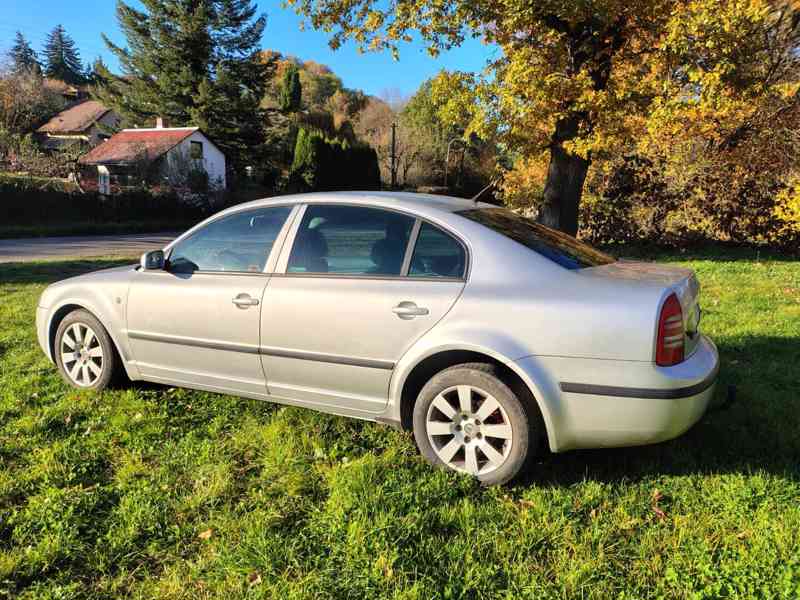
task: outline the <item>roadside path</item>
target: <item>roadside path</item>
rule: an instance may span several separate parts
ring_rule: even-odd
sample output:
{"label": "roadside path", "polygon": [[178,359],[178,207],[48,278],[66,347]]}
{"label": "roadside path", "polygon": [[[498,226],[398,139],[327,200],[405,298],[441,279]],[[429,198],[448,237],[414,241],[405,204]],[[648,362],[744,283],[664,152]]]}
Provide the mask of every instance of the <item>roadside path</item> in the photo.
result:
{"label": "roadside path", "polygon": [[38,260],[78,258],[105,256],[126,256],[137,257],[146,251],[161,248],[178,236],[179,232],[162,232],[150,234],[92,236],[80,236],[37,238],[9,239],[0,240],[0,263],[9,262],[28,262]]}

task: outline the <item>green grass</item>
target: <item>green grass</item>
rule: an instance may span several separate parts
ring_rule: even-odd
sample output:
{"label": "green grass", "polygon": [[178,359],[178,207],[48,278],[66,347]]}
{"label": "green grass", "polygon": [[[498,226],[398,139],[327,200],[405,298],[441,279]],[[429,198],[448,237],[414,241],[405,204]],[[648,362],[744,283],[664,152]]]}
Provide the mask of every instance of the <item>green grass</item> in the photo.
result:
{"label": "green grass", "polygon": [[36,298],[48,281],[109,264],[101,261],[0,266],[0,597],[29,598],[534,598],[798,598],[800,587],[800,262],[738,252],[659,257],[695,268],[703,286],[704,330],[716,340],[722,356],[721,383],[738,385],[738,404],[708,415],[687,434],[672,442],[645,448],[587,451],[544,457],[526,478],[507,488],[483,489],[468,479],[429,468],[416,453],[410,435],[377,425],[231,397],[145,385],[93,395],[68,389],[36,346],[33,321]]}

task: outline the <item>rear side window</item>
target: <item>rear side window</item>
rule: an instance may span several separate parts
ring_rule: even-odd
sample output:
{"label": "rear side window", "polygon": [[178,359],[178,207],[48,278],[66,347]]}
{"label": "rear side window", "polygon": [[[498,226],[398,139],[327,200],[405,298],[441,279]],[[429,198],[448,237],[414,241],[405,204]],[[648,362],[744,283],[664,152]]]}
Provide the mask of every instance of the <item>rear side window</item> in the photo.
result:
{"label": "rear side window", "polygon": [[168,269],[173,272],[188,273],[196,271],[229,272],[262,272],[275,240],[291,210],[291,206],[280,206],[240,212],[216,220],[208,224],[174,246],[169,257]]}
{"label": "rear side window", "polygon": [[427,223],[422,223],[414,249],[409,270],[409,276],[420,277],[442,277],[463,278],[466,264],[466,254],[462,245],[451,236],[434,226]]}
{"label": "rear side window", "polygon": [[400,275],[414,220],[409,216],[387,210],[356,206],[328,205],[310,205],[306,210],[295,238],[287,269],[287,273],[321,273],[394,276]]}
{"label": "rear side window", "polygon": [[485,209],[472,209],[456,213],[482,225],[521,244],[565,268],[572,270],[608,264],[615,262],[614,258],[562,232],[552,229],[502,208],[489,208]]}

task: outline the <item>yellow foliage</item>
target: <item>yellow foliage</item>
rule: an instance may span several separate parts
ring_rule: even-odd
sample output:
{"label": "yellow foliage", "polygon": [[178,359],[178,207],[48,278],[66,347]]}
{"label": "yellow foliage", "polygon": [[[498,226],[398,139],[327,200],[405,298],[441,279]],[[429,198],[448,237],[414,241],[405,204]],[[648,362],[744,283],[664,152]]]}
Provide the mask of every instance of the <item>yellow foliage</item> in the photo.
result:
{"label": "yellow foliage", "polygon": [[774,216],[778,219],[781,224],[779,233],[786,235],[800,235],[800,180],[795,179],[790,186],[778,193],[776,204],[774,210]]}
{"label": "yellow foliage", "polygon": [[504,199],[507,205],[521,208],[536,207],[541,199],[547,173],[548,158],[544,153],[535,156],[523,157],[515,162],[512,169],[505,174],[500,184],[500,188]]}

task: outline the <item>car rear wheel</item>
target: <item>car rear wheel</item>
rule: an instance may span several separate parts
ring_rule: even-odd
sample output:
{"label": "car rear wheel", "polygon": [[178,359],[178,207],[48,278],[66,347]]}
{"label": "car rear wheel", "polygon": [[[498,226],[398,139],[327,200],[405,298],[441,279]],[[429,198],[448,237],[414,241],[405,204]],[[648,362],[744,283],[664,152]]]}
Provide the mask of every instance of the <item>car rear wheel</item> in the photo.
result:
{"label": "car rear wheel", "polygon": [[504,484],[520,472],[529,457],[529,448],[535,448],[536,431],[532,431],[531,424],[526,408],[517,396],[497,375],[493,365],[481,363],[469,363],[448,368],[435,375],[422,389],[414,408],[413,421],[414,436],[421,453],[432,464],[476,477],[485,485]]}
{"label": "car rear wheel", "polygon": [[99,391],[107,387],[116,371],[118,362],[115,348],[107,332],[97,318],[87,311],[81,309],[69,313],[58,326],[55,339],[55,359],[60,372],[65,381],[74,387]]}

